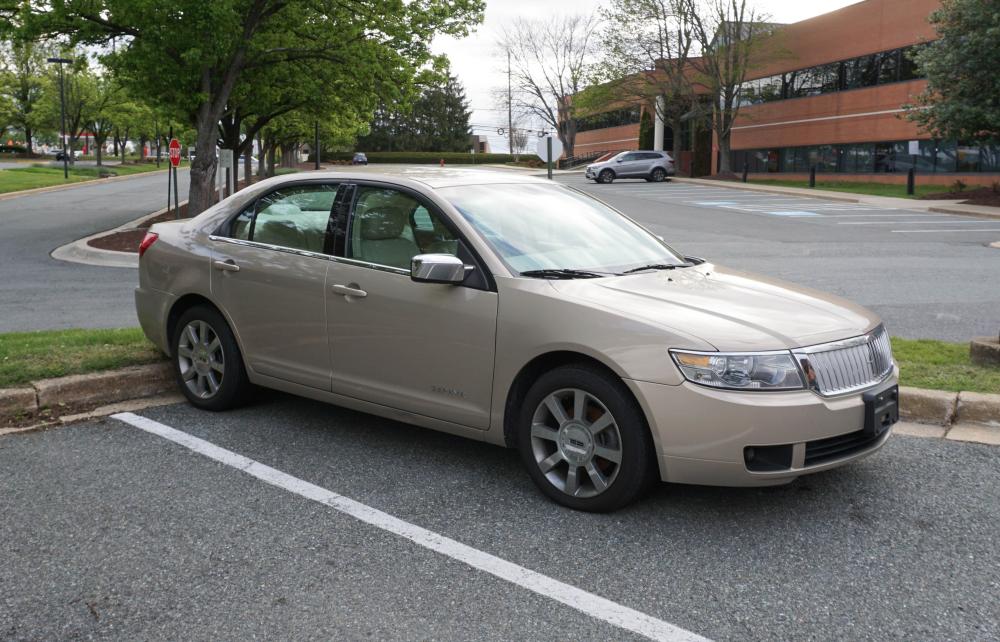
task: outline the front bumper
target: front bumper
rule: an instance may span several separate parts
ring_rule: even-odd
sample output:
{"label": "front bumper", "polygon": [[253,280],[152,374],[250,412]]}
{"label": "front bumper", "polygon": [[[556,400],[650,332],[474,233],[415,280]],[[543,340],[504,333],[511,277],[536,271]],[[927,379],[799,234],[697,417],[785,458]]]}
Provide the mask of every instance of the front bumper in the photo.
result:
{"label": "front bumper", "polygon": [[585,177],[588,179],[594,179],[596,178],[596,174],[593,169],[592,170],[589,166],[585,171]]}
{"label": "front bumper", "polygon": [[[787,483],[802,475],[832,469],[872,454],[882,447],[891,433],[891,428],[878,436],[864,434],[865,414],[864,391],[832,398],[824,398],[810,391],[760,393],[719,390],[688,383],[674,386],[629,380],[628,384],[643,408],[653,433],[662,479],[669,482],[724,486],[763,486]],[[747,448],[755,448],[757,452],[767,451],[769,447],[788,448],[789,457],[786,463],[763,470],[750,470],[746,459]],[[878,390],[897,384],[898,368],[889,378],[868,390]]]}

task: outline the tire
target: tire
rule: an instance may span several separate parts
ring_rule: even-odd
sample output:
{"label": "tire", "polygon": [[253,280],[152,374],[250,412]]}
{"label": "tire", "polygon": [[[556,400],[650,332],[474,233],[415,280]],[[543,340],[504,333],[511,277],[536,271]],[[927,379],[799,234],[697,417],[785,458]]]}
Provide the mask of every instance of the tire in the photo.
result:
{"label": "tire", "polygon": [[609,169],[605,169],[600,172],[598,176],[597,182],[604,184],[610,184],[614,181],[615,177],[614,171]]}
{"label": "tire", "polygon": [[[657,472],[652,441],[644,416],[622,381],[595,367],[581,364],[559,367],[541,376],[531,387],[523,399],[518,419],[517,438],[519,453],[529,475],[543,493],[556,502],[573,509],[591,512],[606,512],[619,509],[635,501],[647,488]],[[557,418],[555,404],[562,409],[563,418]],[[592,426],[599,426],[598,432],[591,434]],[[583,408],[578,418],[577,408]]]}
{"label": "tire", "polygon": [[243,405],[248,399],[251,387],[239,347],[227,322],[216,309],[199,304],[182,313],[175,326],[171,343],[175,376],[180,389],[191,404],[198,408],[211,411],[223,411]]}
{"label": "tire", "polygon": [[658,167],[653,169],[650,176],[650,180],[654,182],[662,182],[667,179],[667,172],[662,168]]}

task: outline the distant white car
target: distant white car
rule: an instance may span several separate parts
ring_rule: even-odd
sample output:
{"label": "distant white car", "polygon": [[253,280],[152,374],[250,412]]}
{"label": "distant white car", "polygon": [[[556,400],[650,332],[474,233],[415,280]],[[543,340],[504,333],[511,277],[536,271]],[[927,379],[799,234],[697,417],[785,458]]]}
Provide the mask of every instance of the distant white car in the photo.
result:
{"label": "distant white car", "polygon": [[648,181],[655,182],[663,182],[676,173],[673,159],[667,152],[639,150],[623,152],[605,161],[591,164],[586,167],[586,178],[601,183],[610,183],[619,178],[643,178]]}

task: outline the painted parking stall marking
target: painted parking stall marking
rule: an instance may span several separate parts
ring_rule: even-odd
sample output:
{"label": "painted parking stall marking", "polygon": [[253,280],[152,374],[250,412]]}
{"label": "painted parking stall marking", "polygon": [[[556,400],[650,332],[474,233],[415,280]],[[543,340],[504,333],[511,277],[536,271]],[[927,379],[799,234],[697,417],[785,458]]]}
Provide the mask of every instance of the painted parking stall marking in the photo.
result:
{"label": "painted parking stall marking", "polygon": [[118,413],[113,418],[151,434],[158,436],[220,463],[231,467],[278,488],[325,505],[365,523],[409,540],[416,544],[570,607],[586,615],[651,639],[667,642],[710,642],[705,638],[677,626],[479,550],[283,472],[202,439],[153,420],[131,413]]}

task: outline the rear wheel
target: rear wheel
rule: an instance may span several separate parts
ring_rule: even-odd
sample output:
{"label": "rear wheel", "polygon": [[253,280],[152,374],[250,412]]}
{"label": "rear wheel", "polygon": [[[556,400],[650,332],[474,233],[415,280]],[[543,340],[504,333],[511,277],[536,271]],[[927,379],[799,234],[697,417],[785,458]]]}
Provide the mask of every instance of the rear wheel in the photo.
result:
{"label": "rear wheel", "polygon": [[650,178],[653,182],[662,182],[666,179],[667,175],[666,171],[662,168],[653,168]]}
{"label": "rear wheel", "polygon": [[218,411],[233,408],[245,403],[251,387],[237,342],[226,321],[218,311],[208,306],[195,306],[183,313],[176,324],[173,339],[173,363],[178,384],[182,392],[192,405],[207,410]]}
{"label": "rear wheel", "polygon": [[609,169],[605,169],[600,172],[598,176],[598,183],[608,184],[612,183],[615,178],[615,175],[613,171]]}
{"label": "rear wheel", "polygon": [[519,420],[518,445],[523,462],[536,485],[554,501],[574,509],[597,512],[616,510],[636,500],[646,488],[654,470],[652,442],[643,416],[622,382],[598,369],[583,364],[558,368],[542,376],[530,389],[523,402]]}

